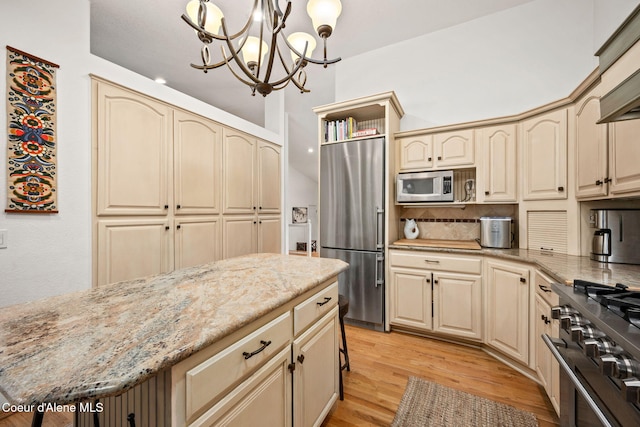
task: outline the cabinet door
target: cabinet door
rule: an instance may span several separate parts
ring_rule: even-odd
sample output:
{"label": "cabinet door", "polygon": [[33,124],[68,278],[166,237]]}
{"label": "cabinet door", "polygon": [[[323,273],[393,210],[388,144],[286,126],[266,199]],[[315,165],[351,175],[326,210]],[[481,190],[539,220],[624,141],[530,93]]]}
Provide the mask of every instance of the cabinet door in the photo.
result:
{"label": "cabinet door", "polygon": [[433,167],[433,137],[430,135],[424,135],[419,137],[399,139],[398,141],[399,153],[399,170],[402,172],[428,169]]}
{"label": "cabinet door", "polygon": [[567,110],[565,109],[545,114],[522,122],[521,127],[523,177],[523,200],[562,199],[567,199],[566,187],[567,183]]}
{"label": "cabinet door", "polygon": [[422,330],[431,330],[432,326],[432,294],[431,271],[409,270],[394,268],[390,269],[390,324],[406,326]]}
{"label": "cabinet door", "polygon": [[487,316],[486,342],[510,357],[525,364],[529,363],[529,335],[528,331],[529,323],[529,278],[530,272],[528,268],[517,264],[493,261],[487,261],[487,272],[485,281],[487,292],[486,310]]}
{"label": "cabinet door", "polygon": [[254,182],[256,181],[256,157],[255,152],[257,141],[249,136],[226,129],[223,131],[223,164],[224,176],[223,180],[224,184],[223,197],[224,200],[223,213],[252,213],[256,211],[255,194]]}
{"label": "cabinet door", "polygon": [[280,216],[262,216],[258,218],[258,232],[257,251],[267,253],[281,253],[281,237],[282,233],[281,218]]}
{"label": "cabinet door", "polygon": [[339,331],[338,308],[336,305],[329,313],[292,343],[292,358],[295,365],[293,391],[293,413],[294,425],[303,427],[320,426],[322,422],[338,398],[339,384],[339,358],[338,335]]}
{"label": "cabinet door", "polygon": [[482,339],[482,298],[481,287],[482,281],[480,276],[476,276],[450,273],[437,273],[433,272],[433,330],[437,332],[474,339]]}
{"label": "cabinet door", "polygon": [[258,161],[259,173],[258,177],[259,181],[257,184],[258,192],[257,198],[258,202],[258,213],[280,213],[281,209],[281,151],[279,146],[260,141],[258,144]]}
{"label": "cabinet door", "polygon": [[189,425],[190,427],[211,426],[255,426],[264,425],[267,419],[269,425],[287,427],[291,426],[291,404],[292,400],[291,379],[288,368],[290,352],[288,346],[262,367],[246,381],[226,395],[223,399],[194,422]]}
{"label": "cabinet door", "polygon": [[168,167],[172,120],[170,108],[162,103],[156,102],[141,95],[103,83],[98,83],[97,88],[97,194],[97,215],[167,215],[170,172]]}
{"label": "cabinet door", "polygon": [[438,134],[434,135],[434,164],[436,168],[450,167],[455,166],[473,166],[475,163],[474,132],[472,129]]}
{"label": "cabinet door", "polygon": [[220,259],[221,239],[220,225],[217,217],[200,217],[196,218],[180,218],[175,221],[175,268],[178,269],[215,261]]}
{"label": "cabinet door", "polygon": [[597,88],[576,104],[576,198],[585,198],[607,196],[607,185],[606,180],[608,173],[607,124],[595,124],[600,118],[600,97]]}
{"label": "cabinet door", "polygon": [[176,110],[174,114],[174,168],[175,214],[215,214],[219,212],[222,177],[221,173],[222,167],[221,128],[215,123],[195,115]]}
{"label": "cabinet door", "polygon": [[484,161],[482,165],[483,173],[483,182],[477,184],[484,188],[484,202],[517,202],[517,192],[516,125],[504,125],[494,127],[482,129],[481,133]]}
{"label": "cabinet door", "polygon": [[168,221],[160,218],[152,220],[98,220],[98,240],[97,244],[98,252],[97,256],[98,264],[97,282],[98,286],[125,280],[130,280],[150,275],[167,272],[173,269],[171,246],[171,233]]}
{"label": "cabinet door", "polygon": [[547,334],[552,337],[551,330],[550,307],[541,297],[536,295],[535,305],[536,309],[534,318],[535,322],[536,354],[535,366],[538,377],[546,391],[548,396],[552,396],[552,374],[551,369],[553,357],[551,353],[540,338],[542,334]]}
{"label": "cabinet door", "polygon": [[227,216],[223,217],[223,258],[229,258],[258,252],[257,251],[257,219],[253,216]]}
{"label": "cabinet door", "polygon": [[610,124],[610,176],[611,180],[609,190],[612,195],[627,195],[628,193],[640,191],[640,155],[640,145],[638,142],[638,135],[640,135],[640,120],[629,120]]}

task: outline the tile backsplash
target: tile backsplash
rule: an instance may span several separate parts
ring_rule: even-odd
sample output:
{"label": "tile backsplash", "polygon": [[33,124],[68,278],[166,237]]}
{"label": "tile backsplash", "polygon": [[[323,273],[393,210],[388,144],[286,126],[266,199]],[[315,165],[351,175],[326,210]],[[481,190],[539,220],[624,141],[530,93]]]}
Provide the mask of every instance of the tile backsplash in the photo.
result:
{"label": "tile backsplash", "polygon": [[515,242],[516,246],[518,239],[517,233],[518,205],[469,205],[463,208],[443,207],[427,207],[405,208],[401,210],[398,226],[399,236],[404,237],[404,231],[405,219],[416,219],[419,230],[418,238],[425,239],[470,240],[480,239],[480,216],[491,216],[512,217],[514,221]]}

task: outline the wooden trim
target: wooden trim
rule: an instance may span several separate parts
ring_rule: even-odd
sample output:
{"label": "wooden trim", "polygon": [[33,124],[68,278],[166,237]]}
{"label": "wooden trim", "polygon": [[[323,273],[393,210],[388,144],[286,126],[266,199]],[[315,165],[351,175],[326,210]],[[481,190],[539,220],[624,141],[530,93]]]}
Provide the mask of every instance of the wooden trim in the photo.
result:
{"label": "wooden trim", "polygon": [[56,68],[60,68],[60,66],[52,62],[43,59],[26,52],[20,50],[12,47],[8,45],[5,45],[7,49],[12,51],[13,52],[21,55],[26,56],[34,60],[44,63],[48,65]]}
{"label": "wooden trim", "polygon": [[630,48],[640,39],[640,4],[634,10],[594,55],[599,56],[600,70],[600,74],[605,71],[622,56]]}
{"label": "wooden trim", "polygon": [[324,118],[327,114],[335,111],[352,109],[353,108],[359,108],[368,104],[378,104],[383,105],[380,103],[388,101],[390,105],[396,112],[400,118],[404,115],[404,111],[400,104],[395,92],[391,91],[374,95],[358,98],[336,103],[319,106],[312,109],[320,118]]}

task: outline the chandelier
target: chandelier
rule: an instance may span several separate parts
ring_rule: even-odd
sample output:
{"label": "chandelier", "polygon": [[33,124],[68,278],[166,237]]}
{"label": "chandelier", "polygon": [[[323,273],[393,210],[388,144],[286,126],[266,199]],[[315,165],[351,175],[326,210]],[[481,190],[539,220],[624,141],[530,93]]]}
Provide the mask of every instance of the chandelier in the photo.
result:
{"label": "chandelier", "polygon": [[[307,4],[307,12],[317,33],[323,39],[324,55],[323,59],[315,59],[311,57],[316,44],[315,38],[308,33],[297,32],[286,37],[283,31],[287,19],[291,11],[291,1],[287,0],[284,11],[279,7],[280,0],[255,0],[249,17],[244,27],[235,33],[230,33],[221,10],[208,0],[191,0],[186,7],[186,14],[182,14],[182,19],[195,30],[199,39],[203,44],[201,51],[202,65],[190,64],[195,68],[206,72],[226,65],[236,78],[251,88],[253,96],[257,92],[265,96],[273,91],[282,89],[292,82],[302,93],[310,91],[305,88],[307,77],[304,68],[309,63],[325,66],[338,62],[341,58],[327,59],[326,41],[334,29],[342,8],[340,0],[309,0]],[[215,40],[220,41],[221,61],[212,63],[209,45]],[[279,62],[281,77],[274,78],[273,67]]]}

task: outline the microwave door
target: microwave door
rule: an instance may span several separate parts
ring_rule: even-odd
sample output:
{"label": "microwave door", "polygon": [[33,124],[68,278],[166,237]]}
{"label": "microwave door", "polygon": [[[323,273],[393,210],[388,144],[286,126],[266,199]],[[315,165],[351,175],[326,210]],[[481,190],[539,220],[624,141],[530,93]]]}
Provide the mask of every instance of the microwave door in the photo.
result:
{"label": "microwave door", "polygon": [[407,178],[398,179],[397,192],[398,190],[398,202],[435,202],[443,200],[443,179],[439,176],[434,177],[416,178],[415,179]]}

